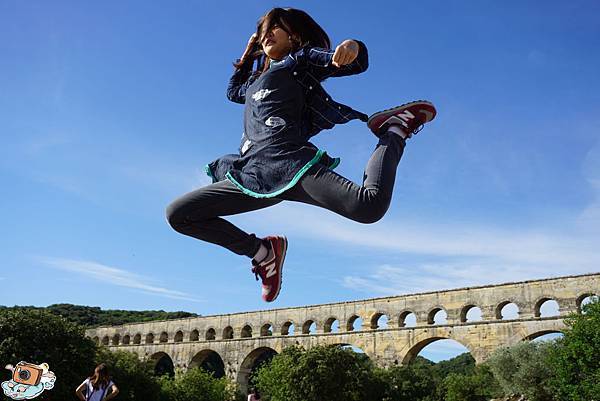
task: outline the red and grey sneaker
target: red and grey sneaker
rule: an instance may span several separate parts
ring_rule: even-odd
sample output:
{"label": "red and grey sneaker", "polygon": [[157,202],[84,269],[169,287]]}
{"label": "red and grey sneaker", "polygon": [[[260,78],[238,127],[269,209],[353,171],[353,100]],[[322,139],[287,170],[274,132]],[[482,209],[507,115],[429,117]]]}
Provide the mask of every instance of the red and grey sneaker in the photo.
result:
{"label": "red and grey sneaker", "polygon": [[262,239],[269,244],[269,252],[266,258],[262,262],[258,263],[252,259],[253,266],[252,271],[255,275],[257,281],[260,275],[262,282],[262,297],[264,301],[271,302],[275,300],[279,294],[281,288],[282,278],[282,271],[287,249],[287,238],[284,236],[271,236]]}
{"label": "red and grey sneaker", "polygon": [[367,124],[373,133],[378,137],[384,134],[390,125],[399,125],[407,135],[407,138],[419,132],[422,128],[424,124],[433,120],[436,114],[436,110],[432,103],[422,100],[407,103],[399,106],[375,113],[369,117]]}

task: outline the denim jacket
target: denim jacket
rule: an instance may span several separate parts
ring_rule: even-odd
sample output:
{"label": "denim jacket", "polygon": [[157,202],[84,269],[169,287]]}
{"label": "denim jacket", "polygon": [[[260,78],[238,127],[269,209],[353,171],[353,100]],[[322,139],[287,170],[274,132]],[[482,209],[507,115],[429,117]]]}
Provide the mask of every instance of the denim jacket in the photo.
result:
{"label": "denim jacket", "polygon": [[325,78],[355,74],[365,71],[368,65],[367,48],[359,41],[359,54],[353,62],[339,68],[331,64],[334,51],[325,49],[305,47],[281,60],[272,62],[268,70],[262,74],[252,74],[250,65],[245,65],[235,71],[229,82],[227,97],[233,102],[245,104],[244,127],[239,153],[225,155],[208,164],[206,170],[214,182],[227,179],[248,195],[260,198],[275,197],[294,186],[313,165],[318,163],[333,169],[339,164],[339,159],[331,157],[310,142],[309,138],[321,131],[354,119],[367,120],[367,116],[345,105],[333,101],[320,84]]}
{"label": "denim jacket", "polygon": [[[322,86],[321,82],[330,77],[340,77],[362,73],[368,69],[368,52],[364,43],[356,40],[359,46],[359,51],[355,60],[351,63],[338,68],[332,64],[334,50],[312,47],[304,47],[275,64],[282,63],[295,75],[298,82],[304,89],[307,101],[304,131],[307,138],[312,137],[324,129],[331,129],[334,125],[345,123],[356,118],[366,122],[369,116],[343,104],[335,102]],[[251,73],[251,65],[246,65],[235,71],[230,80],[227,90],[227,98],[233,102],[244,104],[247,89],[258,76]]]}

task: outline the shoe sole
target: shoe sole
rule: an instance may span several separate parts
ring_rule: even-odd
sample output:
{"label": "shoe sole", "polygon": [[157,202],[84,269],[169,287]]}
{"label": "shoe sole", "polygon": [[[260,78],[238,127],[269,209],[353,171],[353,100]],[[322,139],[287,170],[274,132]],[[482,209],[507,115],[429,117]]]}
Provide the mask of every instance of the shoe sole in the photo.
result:
{"label": "shoe sole", "polygon": [[280,292],[281,288],[283,273],[283,266],[284,264],[287,251],[287,246],[288,242],[286,237],[282,235],[283,241],[283,243],[282,258],[280,266],[279,279],[278,290],[272,300],[266,302],[272,302],[276,300]]}
{"label": "shoe sole", "polygon": [[371,131],[375,133],[371,128],[370,125],[372,121],[383,115],[386,115],[393,111],[395,113],[402,109],[405,109],[412,106],[420,104],[424,104],[429,106],[433,108],[434,112],[427,120],[423,122],[423,124],[427,123],[433,120],[436,116],[435,107],[431,102],[424,100],[419,100],[410,102],[381,111],[374,114],[368,118],[367,124],[371,130]]}

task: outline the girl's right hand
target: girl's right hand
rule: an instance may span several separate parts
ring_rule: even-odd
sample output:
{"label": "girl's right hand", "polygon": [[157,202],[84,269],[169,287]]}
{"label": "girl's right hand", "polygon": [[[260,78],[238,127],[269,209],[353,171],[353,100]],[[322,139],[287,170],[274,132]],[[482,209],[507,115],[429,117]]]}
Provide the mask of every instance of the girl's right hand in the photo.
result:
{"label": "girl's right hand", "polygon": [[250,37],[248,41],[248,43],[243,55],[242,54],[241,60],[245,60],[248,56],[250,56],[254,49],[257,42],[257,34],[253,33]]}

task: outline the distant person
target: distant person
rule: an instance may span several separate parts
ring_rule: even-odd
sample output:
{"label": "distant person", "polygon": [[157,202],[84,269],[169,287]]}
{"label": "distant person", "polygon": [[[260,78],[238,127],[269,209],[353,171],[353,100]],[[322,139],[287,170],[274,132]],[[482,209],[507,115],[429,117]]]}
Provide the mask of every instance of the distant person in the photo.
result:
{"label": "distant person", "polygon": [[110,378],[107,366],[103,363],[100,363],[95,369],[93,374],[77,387],[76,394],[81,401],[107,401],[113,399],[119,393],[119,389]]}
{"label": "distant person", "polygon": [[[407,140],[435,117],[436,110],[429,101],[416,101],[367,115],[333,100],[320,83],[326,79],[363,73],[368,67],[367,45],[358,40],[346,39],[333,49],[328,35],[305,11],[291,8],[274,8],[258,20],[256,32],[252,34],[229,82],[227,96],[232,102],[244,104],[244,129],[238,153],[225,155],[208,164],[205,170],[214,183],[184,195],[170,204],[167,210],[167,220],[174,229],[183,234],[224,247],[237,254],[251,258],[253,274],[262,280],[262,299],[268,302],[274,301],[280,292],[283,266],[288,245],[286,236],[278,235],[261,238],[245,232],[222,218],[272,206],[284,200],[312,204],[361,223],[373,223],[382,218],[388,209],[399,163]],[[321,131],[357,119],[366,122],[367,127],[379,140],[366,166],[362,186],[332,171],[340,162],[308,141]],[[227,132],[204,132],[205,139],[213,143],[222,139]],[[381,97],[396,97],[403,88],[389,88]],[[410,82],[411,76],[399,70],[398,74]],[[317,231],[325,228],[314,226],[313,230]],[[410,52],[406,56],[407,63],[411,59]],[[215,124],[225,126],[216,118]],[[300,215],[288,219],[301,219]]]}
{"label": "distant person", "polygon": [[260,401],[261,399],[261,397],[258,390],[254,388],[252,389],[251,389],[250,393],[249,393],[247,401]]}

